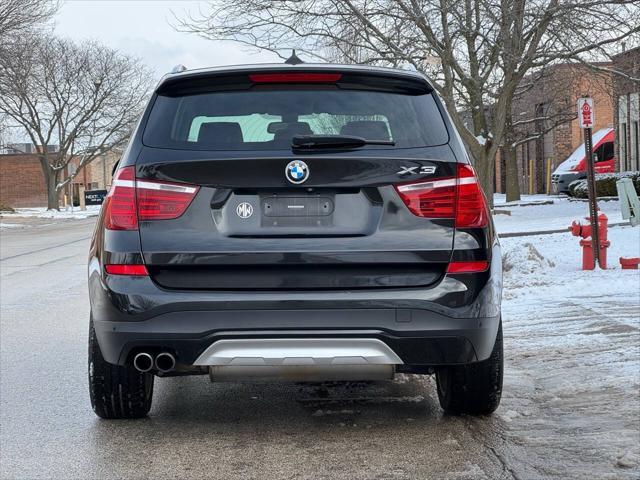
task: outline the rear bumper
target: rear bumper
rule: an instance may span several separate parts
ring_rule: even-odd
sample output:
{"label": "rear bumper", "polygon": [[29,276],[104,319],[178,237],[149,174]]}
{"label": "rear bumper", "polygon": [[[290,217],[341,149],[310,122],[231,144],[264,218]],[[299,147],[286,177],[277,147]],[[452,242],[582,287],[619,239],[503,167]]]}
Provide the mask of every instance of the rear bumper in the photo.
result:
{"label": "rear bumper", "polygon": [[98,261],[89,262],[89,286],[92,316],[99,344],[104,357],[110,363],[123,365],[131,361],[133,354],[142,350],[157,351],[168,350],[174,353],[179,364],[192,365],[207,348],[220,339],[253,338],[376,338],[388,345],[406,365],[432,366],[468,363],[488,359],[494,344],[500,320],[502,270],[500,247],[496,239],[492,246],[490,270],[482,273],[445,275],[436,285],[426,288],[301,291],[243,292],[168,290],[156,285],[151,278],[103,275]]}
{"label": "rear bumper", "polygon": [[209,346],[222,339],[265,338],[376,338],[388,345],[406,365],[437,365],[470,363],[488,358],[493,347],[500,317],[464,319],[454,319],[428,311],[411,309],[364,309],[356,310],[326,309],[328,310],[192,311],[174,312],[139,322],[123,322],[93,321],[103,356],[109,363],[122,364],[129,362],[133,353],[142,350],[160,351],[167,350],[173,351],[180,364],[192,365]]}

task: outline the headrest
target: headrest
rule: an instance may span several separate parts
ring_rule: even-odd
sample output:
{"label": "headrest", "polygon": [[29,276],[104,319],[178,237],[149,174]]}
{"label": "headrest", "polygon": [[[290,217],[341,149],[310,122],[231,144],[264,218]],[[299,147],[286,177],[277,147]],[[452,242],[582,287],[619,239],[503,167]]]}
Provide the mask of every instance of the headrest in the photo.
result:
{"label": "headrest", "polygon": [[203,146],[214,147],[226,147],[243,143],[243,137],[241,128],[238,122],[207,122],[200,125],[197,142]]}
{"label": "headrest", "polygon": [[282,128],[278,128],[274,135],[274,141],[286,141],[290,142],[292,137],[295,135],[309,135],[313,134],[313,133],[308,123],[304,122],[296,122],[287,124]]}
{"label": "headrest", "polygon": [[389,133],[386,122],[380,121],[352,121],[347,123],[341,128],[340,133],[342,135],[348,135],[361,137],[370,140],[380,140],[387,141],[391,139]]}

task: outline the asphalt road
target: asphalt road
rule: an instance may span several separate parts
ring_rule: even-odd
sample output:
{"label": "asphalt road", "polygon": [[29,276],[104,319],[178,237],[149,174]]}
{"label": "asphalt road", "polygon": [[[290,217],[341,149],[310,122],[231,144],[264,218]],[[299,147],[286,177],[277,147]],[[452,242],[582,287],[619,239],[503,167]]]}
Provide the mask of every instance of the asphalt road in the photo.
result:
{"label": "asphalt road", "polygon": [[[406,375],[389,384],[341,384],[322,387],[291,385],[211,384],[206,377],[157,379],[153,407],[148,418],[134,421],[103,421],[94,416],[89,404],[86,373],[86,343],[89,309],[85,276],[87,250],[93,219],[48,224],[34,221],[27,228],[4,230],[0,234],[0,295],[1,317],[0,342],[0,479],[178,478],[265,479],[454,479],[545,478],[545,472],[563,472],[563,478],[571,478],[572,466],[583,462],[581,450],[562,451],[561,447],[530,442],[522,424],[505,421],[504,414],[481,418],[443,416],[438,404],[432,379]],[[515,385],[499,410],[505,413],[521,405],[533,385],[522,385],[507,372],[507,381]],[[610,478],[631,478],[637,474],[632,465],[607,465]],[[535,425],[537,435],[553,434],[559,422],[548,419]],[[513,361],[521,368],[526,368],[526,356]]]}

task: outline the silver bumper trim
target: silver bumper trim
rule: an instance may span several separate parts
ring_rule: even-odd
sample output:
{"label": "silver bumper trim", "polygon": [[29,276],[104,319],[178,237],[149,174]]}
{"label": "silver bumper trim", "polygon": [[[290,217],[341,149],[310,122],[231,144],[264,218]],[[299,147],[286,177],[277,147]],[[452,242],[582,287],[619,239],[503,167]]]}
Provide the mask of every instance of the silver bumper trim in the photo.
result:
{"label": "silver bumper trim", "polygon": [[267,339],[224,339],[216,341],[203,352],[195,361],[193,365],[210,366],[328,366],[351,365],[394,365],[404,363],[393,350],[379,339],[369,338],[271,338]]}

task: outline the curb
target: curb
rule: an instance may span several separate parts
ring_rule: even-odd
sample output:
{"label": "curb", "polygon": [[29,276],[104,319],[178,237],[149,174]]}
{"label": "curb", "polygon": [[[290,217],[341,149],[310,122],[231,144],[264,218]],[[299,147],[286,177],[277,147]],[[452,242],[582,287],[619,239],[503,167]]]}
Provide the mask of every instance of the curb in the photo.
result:
{"label": "curb", "polygon": [[[501,238],[519,237],[528,236],[534,236],[550,234],[562,233],[569,232],[569,227],[562,229],[550,230],[538,231],[518,232],[514,232],[502,233],[498,232],[498,237]],[[616,222],[608,225],[608,227],[612,227],[630,225],[629,222]]]}

